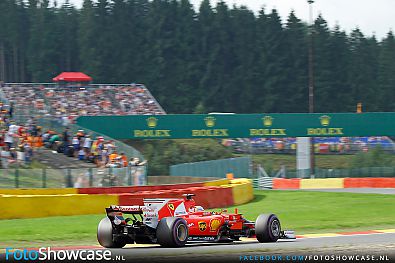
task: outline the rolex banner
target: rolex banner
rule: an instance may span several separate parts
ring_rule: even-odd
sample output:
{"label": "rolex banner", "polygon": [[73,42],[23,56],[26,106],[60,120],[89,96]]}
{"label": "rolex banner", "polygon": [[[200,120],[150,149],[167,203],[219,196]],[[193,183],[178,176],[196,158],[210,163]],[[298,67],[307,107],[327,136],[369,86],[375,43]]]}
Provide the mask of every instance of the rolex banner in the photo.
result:
{"label": "rolex banner", "polygon": [[150,115],[112,116],[82,116],[77,119],[77,124],[85,128],[105,134],[116,139],[166,139],[189,138],[238,138],[261,137],[324,137],[373,136],[395,136],[395,113],[389,112],[387,113],[315,113],[309,114],[305,113],[283,114],[210,114],[206,115],[200,114]]}

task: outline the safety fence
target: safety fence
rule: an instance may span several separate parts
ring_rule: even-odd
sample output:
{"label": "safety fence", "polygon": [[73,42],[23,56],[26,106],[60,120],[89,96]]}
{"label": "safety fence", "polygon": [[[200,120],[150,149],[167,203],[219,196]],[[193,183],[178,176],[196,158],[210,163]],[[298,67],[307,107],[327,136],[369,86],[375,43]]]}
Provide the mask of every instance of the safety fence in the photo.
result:
{"label": "safety fence", "polygon": [[252,178],[252,163],[251,158],[247,157],[238,157],[240,158],[235,158],[216,160],[198,162],[188,163],[179,164],[170,166],[170,176],[181,176],[204,177],[212,177],[225,178],[228,174],[232,174],[236,178]]}
{"label": "safety fence", "polygon": [[77,188],[86,187],[123,186],[147,185],[146,166],[129,166],[131,167],[117,168],[91,168],[69,169],[0,169],[0,188],[60,188],[73,187]]}
{"label": "safety fence", "polygon": [[[140,159],[140,160],[144,160],[144,156],[137,150],[133,147],[122,142],[114,139],[109,136],[90,130],[79,126],[75,124],[67,125],[69,128],[69,132],[73,134],[77,133],[79,130],[83,130],[85,134],[89,134],[91,138],[95,139],[100,136],[104,138],[104,140],[109,141],[113,141],[119,153],[123,152],[127,157],[136,157]],[[38,121],[39,125],[47,129],[54,130],[60,133],[64,130],[66,126],[62,124],[60,120],[49,118],[39,118]]]}

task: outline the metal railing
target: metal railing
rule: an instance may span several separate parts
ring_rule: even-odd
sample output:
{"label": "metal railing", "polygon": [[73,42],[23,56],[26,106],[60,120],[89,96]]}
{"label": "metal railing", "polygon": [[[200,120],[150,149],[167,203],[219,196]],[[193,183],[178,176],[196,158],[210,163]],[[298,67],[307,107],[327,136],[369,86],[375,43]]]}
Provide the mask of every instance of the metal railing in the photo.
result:
{"label": "metal railing", "polygon": [[125,186],[147,185],[146,166],[130,166],[132,167],[116,168],[95,168],[73,169],[0,169],[0,188],[62,188],[71,187],[75,188],[94,187]]}
{"label": "metal railing", "polygon": [[[137,150],[133,147],[122,142],[114,139],[108,136],[82,127],[75,124],[67,125],[69,128],[70,133],[76,133],[80,130],[84,130],[85,134],[89,134],[92,139],[96,138],[100,136],[104,138],[107,141],[111,140],[115,142],[115,145],[119,153],[123,152],[126,156],[131,157],[137,157],[141,160],[144,160],[144,156]],[[63,125],[60,120],[58,120],[51,118],[39,118],[38,121],[39,125],[44,127],[48,129],[54,130],[60,133],[67,127]]]}

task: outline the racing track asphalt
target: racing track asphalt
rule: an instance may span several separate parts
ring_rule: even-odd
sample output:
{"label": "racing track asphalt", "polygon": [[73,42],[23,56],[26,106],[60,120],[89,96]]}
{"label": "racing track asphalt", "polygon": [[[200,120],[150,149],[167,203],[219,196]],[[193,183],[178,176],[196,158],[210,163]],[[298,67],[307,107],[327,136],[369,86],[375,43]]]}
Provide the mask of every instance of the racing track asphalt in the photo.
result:
{"label": "racing track asphalt", "polygon": [[345,236],[329,237],[301,238],[294,240],[280,240],[275,243],[268,243],[262,244],[252,240],[225,244],[211,243],[203,243],[188,244],[182,248],[163,248],[156,245],[150,245],[142,247],[128,246],[122,249],[112,249],[112,255],[122,255],[127,262],[147,262],[151,263],[158,262],[225,262],[229,263],[234,262],[264,262],[261,260],[240,260],[240,257],[248,256],[270,256],[275,255],[285,257],[287,256],[310,255],[386,255],[393,263],[395,260],[395,233],[386,233],[382,234],[365,234]]}
{"label": "racing track asphalt", "polygon": [[[355,257],[356,255],[365,257],[374,255],[378,259],[382,256],[389,260],[382,261],[376,260],[376,262],[395,262],[395,228],[387,232],[389,233],[367,234],[358,234],[337,236],[297,238],[296,240],[280,240],[275,243],[266,243],[262,244],[253,239],[249,239],[238,242],[222,244],[214,243],[188,243],[185,247],[179,248],[163,248],[158,245],[129,245],[121,249],[110,249],[112,253],[113,262],[138,262],[157,263],[180,262],[184,263],[193,262],[224,262],[228,263],[237,262],[247,263],[252,262],[324,262],[313,257],[343,257],[352,255]],[[63,249],[72,250],[87,249],[102,250],[103,248],[97,246],[95,247],[53,248],[56,250]],[[0,262],[14,262],[12,261],[5,261],[4,254],[0,254]],[[339,260],[330,260],[325,262],[339,262]],[[84,261],[66,261],[61,262],[86,262]],[[349,262],[349,260],[340,260],[343,262]],[[290,260],[294,256],[297,260]],[[307,258],[300,259],[300,257],[308,257]]]}

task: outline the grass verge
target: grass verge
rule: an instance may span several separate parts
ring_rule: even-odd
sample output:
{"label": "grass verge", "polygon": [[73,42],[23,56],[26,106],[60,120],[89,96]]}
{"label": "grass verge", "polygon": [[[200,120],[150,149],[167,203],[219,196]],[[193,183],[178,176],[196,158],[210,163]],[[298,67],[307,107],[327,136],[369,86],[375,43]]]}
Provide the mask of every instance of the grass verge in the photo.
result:
{"label": "grass verge", "polygon": [[[271,191],[256,191],[254,200],[247,204],[237,206],[239,210],[247,219],[254,220],[261,213],[273,212],[277,214],[281,221],[283,228],[296,230],[297,234],[380,229],[395,228],[395,210],[392,206],[395,202],[395,195],[340,193],[335,193],[292,191]],[[0,249],[8,246],[19,247],[81,245],[92,245],[97,244],[96,237],[96,226],[104,214],[98,215],[91,215],[26,219],[0,220]],[[235,207],[230,207],[227,211],[232,212]]]}

